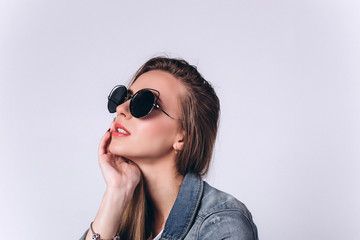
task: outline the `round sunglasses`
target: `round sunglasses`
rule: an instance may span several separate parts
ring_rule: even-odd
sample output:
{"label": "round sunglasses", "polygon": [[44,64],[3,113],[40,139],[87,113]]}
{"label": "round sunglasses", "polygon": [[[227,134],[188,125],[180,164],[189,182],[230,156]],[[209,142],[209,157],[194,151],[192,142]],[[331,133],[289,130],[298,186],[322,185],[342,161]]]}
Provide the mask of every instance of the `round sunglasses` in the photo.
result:
{"label": "round sunglasses", "polygon": [[176,120],[180,120],[175,118],[174,118],[167,113],[157,104],[160,94],[160,92],[154,89],[147,88],[139,90],[135,94],[131,95],[127,88],[122,85],[118,85],[113,88],[108,97],[108,109],[110,113],[116,112],[116,108],[120,105],[130,99],[129,109],[132,116],[136,118],[141,118],[146,116],[155,108],[160,110],[164,113],[169,117]]}

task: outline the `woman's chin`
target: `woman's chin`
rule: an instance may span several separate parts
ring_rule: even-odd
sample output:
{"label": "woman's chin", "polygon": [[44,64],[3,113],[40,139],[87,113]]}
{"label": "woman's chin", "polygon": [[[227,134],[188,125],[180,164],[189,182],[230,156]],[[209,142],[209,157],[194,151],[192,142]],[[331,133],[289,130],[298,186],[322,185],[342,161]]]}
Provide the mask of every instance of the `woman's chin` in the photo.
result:
{"label": "woman's chin", "polygon": [[108,148],[109,152],[115,155],[123,156],[124,154],[124,153],[123,149],[115,144],[111,143],[110,143]]}

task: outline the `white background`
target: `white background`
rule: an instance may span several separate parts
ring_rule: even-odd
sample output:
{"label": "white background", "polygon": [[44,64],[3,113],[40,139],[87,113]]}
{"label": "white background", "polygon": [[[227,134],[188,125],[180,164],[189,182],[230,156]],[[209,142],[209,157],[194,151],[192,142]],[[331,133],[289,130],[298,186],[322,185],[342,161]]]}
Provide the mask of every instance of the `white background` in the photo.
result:
{"label": "white background", "polygon": [[140,65],[156,54],[166,53],[174,57],[181,57],[196,65],[205,78],[212,82],[220,98],[222,107],[221,124],[211,171],[207,178],[209,183],[235,196],[246,204],[252,213],[261,239],[280,240],[296,239],[360,240],[360,9],[360,0],[338,0],[270,1],[266,0],[230,1],[98,1],[0,0],[0,11],[0,231],[2,239],[78,239],[95,216],[104,190],[104,182],[97,164],[97,145],[112,119],[106,108],[106,97],[114,85],[127,82]]}

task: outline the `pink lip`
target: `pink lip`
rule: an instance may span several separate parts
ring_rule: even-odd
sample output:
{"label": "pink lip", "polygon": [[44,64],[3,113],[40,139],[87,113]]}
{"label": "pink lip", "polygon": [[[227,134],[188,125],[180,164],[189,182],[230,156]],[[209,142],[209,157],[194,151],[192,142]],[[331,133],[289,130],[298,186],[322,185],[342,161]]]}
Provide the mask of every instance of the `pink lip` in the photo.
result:
{"label": "pink lip", "polygon": [[[112,136],[115,137],[120,137],[129,136],[130,134],[130,132],[123,126],[119,123],[117,123],[115,124],[115,128],[112,132]],[[121,129],[127,133],[119,132],[118,129]]]}

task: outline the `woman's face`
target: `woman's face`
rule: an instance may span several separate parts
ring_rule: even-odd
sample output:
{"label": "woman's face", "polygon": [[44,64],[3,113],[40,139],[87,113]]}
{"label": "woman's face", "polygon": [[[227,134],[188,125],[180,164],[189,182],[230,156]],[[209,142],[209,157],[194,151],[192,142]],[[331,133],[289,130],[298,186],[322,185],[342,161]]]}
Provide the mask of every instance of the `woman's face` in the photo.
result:
{"label": "woman's face", "polygon": [[[114,121],[116,125],[126,131],[121,134],[113,134],[110,142],[109,149],[111,153],[130,159],[139,164],[143,160],[162,159],[171,156],[175,152],[173,147],[177,141],[182,140],[183,136],[179,128],[180,124],[178,120],[171,119],[160,110],[155,108],[146,116],[142,118],[136,118],[131,115],[129,109],[129,100],[117,107],[117,116]],[[160,96],[157,102],[162,109],[174,118],[180,118],[180,97],[184,90],[184,87],[181,82],[170,74],[160,70],[153,70],[143,74],[131,85],[129,89],[133,94],[142,89],[147,88],[155,89],[160,92]],[[111,131],[117,131],[114,127]]]}

